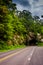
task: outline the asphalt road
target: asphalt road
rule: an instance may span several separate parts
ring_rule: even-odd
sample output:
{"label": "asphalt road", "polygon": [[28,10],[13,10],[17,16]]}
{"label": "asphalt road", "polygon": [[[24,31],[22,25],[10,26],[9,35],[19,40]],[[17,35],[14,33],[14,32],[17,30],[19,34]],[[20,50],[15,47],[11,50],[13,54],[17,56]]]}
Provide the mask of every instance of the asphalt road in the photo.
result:
{"label": "asphalt road", "polygon": [[0,53],[0,65],[43,65],[43,47],[30,46],[32,47],[27,47],[23,49],[20,49],[16,50],[3,53]]}

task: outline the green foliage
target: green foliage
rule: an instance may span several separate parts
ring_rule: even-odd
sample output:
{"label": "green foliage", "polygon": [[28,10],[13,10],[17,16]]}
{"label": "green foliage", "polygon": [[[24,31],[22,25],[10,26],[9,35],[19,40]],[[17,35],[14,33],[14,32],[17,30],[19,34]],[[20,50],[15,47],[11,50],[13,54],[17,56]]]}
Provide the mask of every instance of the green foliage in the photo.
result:
{"label": "green foliage", "polygon": [[[0,34],[2,34],[0,35],[1,37],[0,38],[3,38],[5,40],[5,39],[7,40],[10,39],[13,36],[13,24],[12,24],[13,19],[12,16],[8,14],[7,16],[5,17],[5,20],[0,24]],[[2,35],[2,36],[1,35]]]}
{"label": "green foliage", "polygon": [[43,36],[43,26],[41,26],[41,33]]}
{"label": "green foliage", "polygon": [[26,28],[25,27],[19,19],[18,17],[15,17],[13,24],[14,28],[14,32],[19,32],[17,33],[21,34],[26,32]]}
{"label": "green foliage", "polygon": [[10,4],[12,1],[13,0],[0,0],[0,5],[6,5],[6,6]]}
{"label": "green foliage", "polygon": [[0,49],[0,52],[4,52],[17,49],[23,48],[27,47],[23,44],[24,45],[18,45],[16,44],[15,46],[11,45],[12,46],[6,46],[8,45],[5,46],[3,45],[4,48],[3,49],[1,45]]}
{"label": "green foliage", "polygon": [[43,46],[43,43],[40,42],[36,44],[39,46]]}
{"label": "green foliage", "polygon": [[[9,44],[8,44],[8,41],[11,41],[12,42],[11,45],[15,45],[15,43],[14,43],[14,35],[15,35],[15,38],[17,42],[16,44],[18,43],[18,44],[21,44],[20,42],[22,41],[22,44],[23,44],[23,42],[24,42],[29,39],[26,39],[29,35],[28,36],[29,32],[33,32],[35,35],[37,35],[37,33],[39,33],[43,35],[43,26],[42,23],[38,19],[40,18],[38,16],[34,16],[33,18],[31,13],[32,13],[26,10],[23,10],[23,11],[17,11],[17,9],[16,9],[16,4],[12,2],[12,0],[0,0],[0,48],[5,48],[5,47],[7,48],[6,46],[8,46]],[[17,35],[20,37],[18,38]],[[16,33],[18,34],[16,35]],[[27,35],[27,37],[26,36]],[[19,40],[21,40],[19,41]],[[25,43],[24,44],[25,44]]]}

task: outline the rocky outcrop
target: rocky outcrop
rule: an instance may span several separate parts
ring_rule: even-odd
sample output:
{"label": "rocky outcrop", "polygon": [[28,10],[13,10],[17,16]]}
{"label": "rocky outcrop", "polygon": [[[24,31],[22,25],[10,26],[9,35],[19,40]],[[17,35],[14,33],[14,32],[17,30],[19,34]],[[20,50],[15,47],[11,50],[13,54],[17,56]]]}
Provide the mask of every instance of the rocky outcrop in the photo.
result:
{"label": "rocky outcrop", "polygon": [[38,33],[37,34],[37,40],[41,42],[43,42],[43,35],[42,35]]}

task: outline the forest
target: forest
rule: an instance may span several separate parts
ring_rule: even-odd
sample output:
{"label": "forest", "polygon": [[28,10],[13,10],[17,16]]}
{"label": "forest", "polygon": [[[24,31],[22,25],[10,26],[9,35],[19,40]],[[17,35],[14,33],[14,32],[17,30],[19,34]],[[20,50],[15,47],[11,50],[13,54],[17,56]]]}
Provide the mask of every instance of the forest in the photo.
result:
{"label": "forest", "polygon": [[[39,43],[43,43],[43,20],[41,20],[39,16],[32,16],[32,13],[31,12],[27,10],[19,11],[17,10],[16,3],[13,3],[12,0],[0,0],[0,49],[8,49],[10,45],[12,48],[12,46],[19,45],[27,45],[25,46],[32,45],[39,45]],[[43,18],[43,14],[41,17]]]}

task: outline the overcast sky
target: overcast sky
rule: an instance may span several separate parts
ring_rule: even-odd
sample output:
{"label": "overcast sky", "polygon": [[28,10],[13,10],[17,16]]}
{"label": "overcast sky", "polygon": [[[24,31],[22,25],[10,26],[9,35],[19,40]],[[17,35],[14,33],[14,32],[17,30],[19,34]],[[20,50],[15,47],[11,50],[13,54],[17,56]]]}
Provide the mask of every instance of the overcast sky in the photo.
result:
{"label": "overcast sky", "polygon": [[13,3],[14,1],[17,5],[17,9],[20,10],[27,10],[31,11],[33,15],[37,15],[41,16],[43,13],[43,0],[13,0]]}

